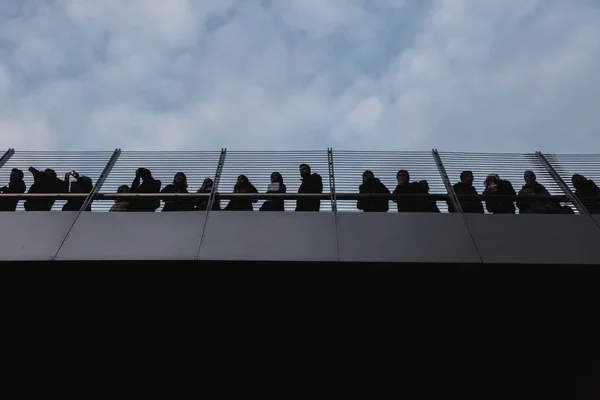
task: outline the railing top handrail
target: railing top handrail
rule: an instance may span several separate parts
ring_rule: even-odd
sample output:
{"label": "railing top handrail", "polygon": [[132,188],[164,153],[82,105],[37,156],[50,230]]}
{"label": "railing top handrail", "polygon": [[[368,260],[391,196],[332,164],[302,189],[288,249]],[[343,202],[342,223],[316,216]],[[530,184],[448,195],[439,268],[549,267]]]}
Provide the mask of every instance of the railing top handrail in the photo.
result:
{"label": "railing top handrail", "polygon": [[[58,154],[91,153],[114,152],[115,148],[102,149],[52,150],[40,150],[16,149],[10,148],[17,154],[29,153],[36,154]],[[285,149],[279,150],[275,149],[265,150],[249,150],[227,149],[229,153],[252,153],[256,154],[281,153],[307,153],[326,152],[328,148],[315,148],[311,149]],[[344,153],[417,153],[430,154],[432,149],[414,150],[409,150],[371,149],[367,150],[347,149],[339,149],[333,148],[333,152]],[[440,154],[470,154],[493,155],[529,155],[534,154],[541,150],[523,151],[487,152],[465,151],[448,151],[436,149]],[[221,152],[222,149],[216,149],[156,150],[143,150],[121,149],[123,153],[192,153],[215,152]],[[600,156],[600,153],[583,153],[579,152],[573,153],[551,152],[542,152],[547,155],[570,156]]]}
{"label": "railing top handrail", "polygon": [[[241,198],[256,199],[286,199],[309,198],[318,198],[326,200],[330,198],[330,193],[232,193],[225,192],[219,193],[219,197],[223,199]],[[140,197],[165,199],[174,198],[201,198],[210,196],[210,193],[98,193],[94,195],[94,199],[99,200],[110,200],[134,198]],[[533,202],[545,200],[555,200],[563,202],[570,202],[569,196],[563,195],[540,195],[530,196],[508,195],[463,195],[457,194],[457,198],[468,200],[507,200],[529,202]],[[364,198],[390,199],[413,198],[423,198],[441,200],[445,200],[449,198],[449,194],[378,194],[368,193],[364,194],[356,193],[336,193],[336,197],[346,200],[356,200]],[[0,194],[0,197],[24,199],[33,198],[58,199],[86,198],[89,194],[71,193],[55,193],[35,194],[27,193],[17,194],[11,193],[9,194]]]}
{"label": "railing top handrail", "polygon": [[220,150],[121,150],[122,154],[131,154],[135,153],[146,154],[161,154],[165,153],[172,154],[189,154],[212,153],[220,153]]}
{"label": "railing top handrail", "polygon": [[593,156],[600,157],[600,153],[560,153],[546,152],[542,152],[544,155],[549,156],[562,156],[575,157],[579,156],[584,157],[588,157]]}
{"label": "railing top handrail", "polygon": [[110,149],[106,150],[15,150],[15,155],[38,154],[79,154],[102,153],[112,153],[116,149]]}
{"label": "railing top handrail", "polygon": [[266,154],[279,153],[293,153],[297,154],[310,153],[322,153],[327,151],[327,147],[322,149],[313,149],[291,150],[235,150],[227,149],[227,153],[239,154],[240,153]]}
{"label": "railing top handrail", "polygon": [[439,154],[451,155],[453,154],[462,155],[466,154],[481,155],[499,155],[504,156],[509,155],[513,155],[528,156],[535,155],[537,151],[525,152],[479,152],[457,151],[448,151],[438,150]]}

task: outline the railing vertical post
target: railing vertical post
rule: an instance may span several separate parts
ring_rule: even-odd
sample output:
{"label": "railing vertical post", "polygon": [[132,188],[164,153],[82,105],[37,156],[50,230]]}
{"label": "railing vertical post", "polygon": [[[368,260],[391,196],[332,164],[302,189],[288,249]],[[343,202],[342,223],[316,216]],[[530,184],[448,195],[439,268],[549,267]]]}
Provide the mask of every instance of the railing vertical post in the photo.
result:
{"label": "railing vertical post", "polygon": [[333,151],[332,147],[327,149],[328,159],[330,190],[331,207],[333,214],[334,223],[336,238],[336,257],[337,261],[340,261],[339,230],[338,218],[337,211],[337,194],[335,182],[335,177],[333,155]]}
{"label": "railing vertical post", "polygon": [[0,159],[0,168],[2,168],[10,158],[14,155],[15,151],[13,148],[9,148]]}
{"label": "railing vertical post", "polygon": [[121,154],[121,149],[115,149],[111,157],[104,168],[99,177],[94,185],[92,190],[84,202],[79,212],[85,211],[88,206],[93,202],[95,196],[98,194],[107,178],[119,158]]}
{"label": "railing vertical post", "polygon": [[93,200],[95,196],[100,190],[107,177],[118,159],[121,153],[121,149],[116,149],[113,153],[92,189],[92,190],[86,198],[86,199],[74,218],[66,234],[62,239],[60,244],[56,252],[51,260],[54,261],[62,249],[73,228],[75,224],[78,220],[82,213]]}
{"label": "railing vertical post", "polygon": [[331,196],[330,198],[331,204],[331,208],[334,213],[337,212],[337,200],[336,196],[335,177],[334,169],[333,152],[332,147],[327,149],[328,160],[329,174],[330,192]]}
{"label": "railing vertical post", "polygon": [[213,181],[213,187],[209,196],[209,199],[207,203],[207,213],[211,211],[217,192],[218,192],[219,184],[224,164],[226,158],[227,150],[226,148],[222,148],[218,163],[216,169]]}
{"label": "railing vertical post", "polygon": [[227,148],[222,148],[221,151],[213,180],[213,187],[210,194],[208,199],[203,228],[195,258],[195,260],[198,260],[200,256],[200,252],[202,251],[202,245],[206,232],[209,214],[212,210],[212,209],[218,189],[222,172],[226,157],[227,152]]}
{"label": "railing vertical post", "polygon": [[447,174],[445,167],[437,150],[438,149],[433,149],[432,154],[438,168],[438,170],[446,188],[448,194],[453,205],[455,210],[462,214],[463,212],[462,208],[458,199],[454,191],[450,180]]}
{"label": "railing vertical post", "polygon": [[589,212],[581,202],[574,194],[571,190],[566,183],[558,173],[553,166],[541,152],[536,151],[535,155],[563,192],[570,200],[575,206],[580,214],[588,216]]}

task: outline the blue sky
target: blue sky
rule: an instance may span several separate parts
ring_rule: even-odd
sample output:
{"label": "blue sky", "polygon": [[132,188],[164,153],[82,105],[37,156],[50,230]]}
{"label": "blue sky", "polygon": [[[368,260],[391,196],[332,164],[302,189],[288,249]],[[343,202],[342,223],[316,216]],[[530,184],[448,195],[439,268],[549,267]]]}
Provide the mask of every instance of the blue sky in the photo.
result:
{"label": "blue sky", "polygon": [[240,150],[351,149],[503,151],[600,152],[600,2],[593,0],[116,0],[1,0],[0,5],[0,148],[77,150],[122,148],[131,150],[232,149]]}

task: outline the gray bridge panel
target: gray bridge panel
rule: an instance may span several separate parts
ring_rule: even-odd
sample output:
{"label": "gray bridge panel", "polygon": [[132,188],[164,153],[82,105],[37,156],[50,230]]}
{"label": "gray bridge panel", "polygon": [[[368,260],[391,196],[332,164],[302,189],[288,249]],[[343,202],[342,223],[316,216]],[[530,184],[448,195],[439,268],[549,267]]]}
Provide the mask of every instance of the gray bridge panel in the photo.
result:
{"label": "gray bridge panel", "polygon": [[78,213],[72,212],[52,211],[54,212],[0,212],[0,261],[36,261],[51,260],[58,250],[61,243]]}
{"label": "gray bridge panel", "polygon": [[461,215],[456,214],[418,213],[413,214],[405,213],[339,213],[337,216],[340,253],[340,260],[346,262],[358,261],[365,262],[437,262],[480,263],[481,261]]}
{"label": "gray bridge panel", "polygon": [[241,212],[213,212],[209,213],[205,234],[198,259],[209,260],[252,260],[275,261],[338,261],[335,220],[332,212]]}
{"label": "gray bridge panel", "polygon": [[136,213],[87,213],[81,214],[55,260],[191,260],[195,259],[200,243],[206,215],[204,212]]}
{"label": "gray bridge panel", "polygon": [[600,230],[588,216],[569,215],[481,215],[465,214],[468,225],[472,233],[477,247],[485,263],[564,263],[587,264],[600,264]]}

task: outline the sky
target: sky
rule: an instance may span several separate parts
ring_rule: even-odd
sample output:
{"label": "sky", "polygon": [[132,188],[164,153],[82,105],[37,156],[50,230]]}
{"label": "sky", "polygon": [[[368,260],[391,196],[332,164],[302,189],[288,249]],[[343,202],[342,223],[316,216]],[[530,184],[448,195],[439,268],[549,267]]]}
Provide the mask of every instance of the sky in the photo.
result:
{"label": "sky", "polygon": [[600,2],[596,0],[59,0],[1,0],[0,5],[0,149],[11,147],[22,150],[216,150],[277,150],[333,148],[343,150],[427,150],[434,148],[445,151],[600,153]]}

